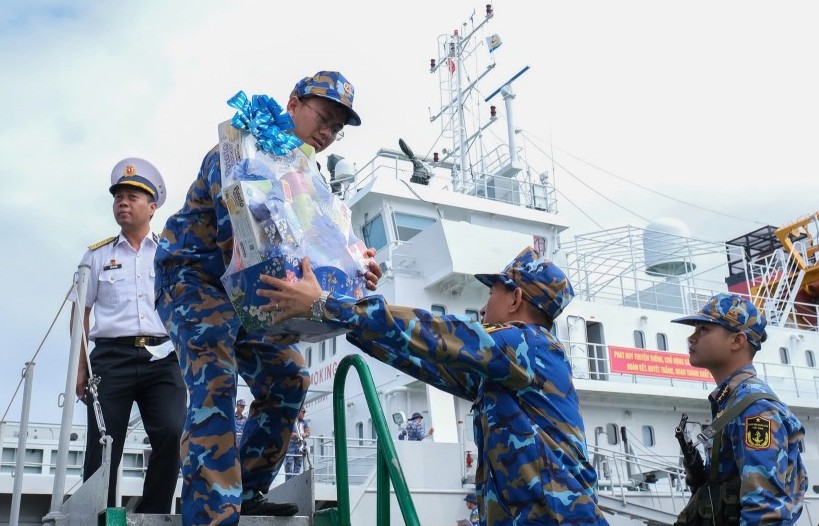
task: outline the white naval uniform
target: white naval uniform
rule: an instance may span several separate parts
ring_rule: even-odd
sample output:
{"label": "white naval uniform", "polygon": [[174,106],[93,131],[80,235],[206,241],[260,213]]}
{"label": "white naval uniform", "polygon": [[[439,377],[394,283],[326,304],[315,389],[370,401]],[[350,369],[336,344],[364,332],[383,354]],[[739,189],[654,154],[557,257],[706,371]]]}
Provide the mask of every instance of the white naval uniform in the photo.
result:
{"label": "white naval uniform", "polygon": [[[154,256],[156,251],[158,236],[150,232],[143,240],[138,251],[134,249],[121,233],[115,239],[95,249],[89,249],[85,254],[82,261],[90,266],[89,279],[87,289],[86,306],[94,309],[94,324],[90,331],[89,339],[131,336],[167,336],[167,332],[155,309],[154,294]],[[76,302],[76,295],[72,292],[71,300]]]}
{"label": "white naval uniform", "polygon": [[[177,357],[154,305],[154,259],[158,237],[151,232],[143,239],[138,250],[134,249],[121,234],[90,246],[82,261],[90,266],[86,303],[86,307],[93,308],[95,322],[88,338],[96,343],[89,355],[93,373],[100,381],[97,388],[98,398],[107,433],[111,436],[111,481],[108,494],[108,506],[118,506],[116,495],[116,475],[122,455],[133,405],[137,405],[151,444],[151,453],[143,485],[142,501],[137,508],[138,513],[168,513],[171,509],[178,474],[181,433],[184,422],[187,395]],[[102,460],[102,447],[99,442],[100,433],[93,405],[89,403],[86,408],[88,427],[83,473],[84,481],[100,468]],[[164,338],[165,343],[153,347],[137,343],[136,335]],[[71,300],[76,302],[76,295],[72,294]]]}

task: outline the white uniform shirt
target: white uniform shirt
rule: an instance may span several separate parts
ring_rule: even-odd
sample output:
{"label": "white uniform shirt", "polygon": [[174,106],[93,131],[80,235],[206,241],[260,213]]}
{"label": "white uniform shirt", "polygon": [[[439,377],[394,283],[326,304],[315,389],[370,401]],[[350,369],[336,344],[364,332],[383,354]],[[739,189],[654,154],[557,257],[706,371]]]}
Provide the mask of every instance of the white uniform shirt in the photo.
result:
{"label": "white uniform shirt", "polygon": [[[154,281],[154,258],[157,247],[157,235],[149,233],[143,240],[138,251],[133,249],[121,233],[115,240],[97,249],[87,251],[82,261],[90,266],[86,302],[86,307],[94,307],[94,324],[90,331],[89,339],[131,336],[166,336],[167,333],[155,308]],[[76,302],[76,295],[72,292],[70,299]]]}

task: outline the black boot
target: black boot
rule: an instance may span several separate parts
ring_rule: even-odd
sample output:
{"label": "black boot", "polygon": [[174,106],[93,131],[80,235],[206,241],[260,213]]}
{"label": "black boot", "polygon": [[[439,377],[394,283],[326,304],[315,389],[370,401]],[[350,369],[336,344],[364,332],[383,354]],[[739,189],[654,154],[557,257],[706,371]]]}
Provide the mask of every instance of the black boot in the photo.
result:
{"label": "black boot", "polygon": [[252,498],[247,500],[242,501],[240,514],[247,516],[292,516],[298,513],[298,506],[292,503],[276,503],[268,501],[260,492],[256,492]]}

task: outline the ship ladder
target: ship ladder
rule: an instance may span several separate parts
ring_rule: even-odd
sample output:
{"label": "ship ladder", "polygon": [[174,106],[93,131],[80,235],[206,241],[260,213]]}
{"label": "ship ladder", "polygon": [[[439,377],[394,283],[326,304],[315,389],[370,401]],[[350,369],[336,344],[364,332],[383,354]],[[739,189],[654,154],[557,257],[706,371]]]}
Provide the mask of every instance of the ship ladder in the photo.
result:
{"label": "ship ladder", "polygon": [[764,271],[760,273],[762,278],[757,286],[752,288],[753,303],[762,308],[771,324],[777,326],[784,326],[790,322],[799,325],[795,309],[796,303],[808,271],[800,265],[800,258],[796,257],[800,248],[800,243],[796,243],[787,254],[784,249],[779,249],[760,266],[765,267]]}
{"label": "ship ladder", "polygon": [[[778,272],[773,273],[774,279],[766,285],[762,284],[754,289],[755,303],[764,305],[766,313],[774,325],[785,326],[788,322],[798,327],[813,328],[817,327],[816,285],[819,280],[819,261],[816,256],[819,251],[819,212],[779,228],[774,233],[783,248],[776,250]],[[775,288],[773,295],[767,298],[769,292]]]}
{"label": "ship ladder", "polygon": [[391,482],[406,526],[421,526],[397,454],[377,393],[369,368],[360,355],[347,355],[339,363],[333,388],[333,418],[336,439],[334,443],[336,463],[337,508],[330,508],[316,511],[314,518],[314,526],[352,526],[351,519],[344,390],[347,373],[351,367],[355,368],[361,381],[366,402],[375,427],[377,437],[376,486],[377,490],[376,519],[377,526],[388,526],[390,522],[390,484]]}

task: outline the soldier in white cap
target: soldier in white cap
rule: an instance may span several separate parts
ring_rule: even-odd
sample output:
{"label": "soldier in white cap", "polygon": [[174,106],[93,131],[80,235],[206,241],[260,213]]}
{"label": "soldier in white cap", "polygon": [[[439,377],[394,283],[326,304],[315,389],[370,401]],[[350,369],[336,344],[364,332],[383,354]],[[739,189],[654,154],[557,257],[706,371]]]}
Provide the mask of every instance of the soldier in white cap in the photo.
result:
{"label": "soldier in white cap", "polygon": [[[90,374],[100,379],[95,384],[107,432],[112,438],[111,472],[109,482],[108,507],[116,506],[116,476],[123,449],[133,403],[137,404],[152,447],[145,478],[142,501],[135,510],[140,513],[170,513],[179,470],[179,444],[185,416],[186,390],[174,348],[154,307],[154,259],[158,236],[150,231],[150,222],[157,208],[164,203],[166,195],[164,182],[158,170],[148,161],[138,158],[126,158],[116,164],[112,172],[109,191],[113,196],[113,215],[121,230],[118,234],[89,246],[82,261],[90,267],[84,318],[85,330],[94,345],[90,353],[90,372],[84,347],[79,364],[76,395],[87,404],[88,428],[83,477],[86,481],[101,465],[102,455],[101,437],[92,404],[94,400],[89,391]],[[91,308],[94,308],[94,324],[89,333]]]}

